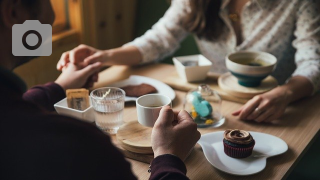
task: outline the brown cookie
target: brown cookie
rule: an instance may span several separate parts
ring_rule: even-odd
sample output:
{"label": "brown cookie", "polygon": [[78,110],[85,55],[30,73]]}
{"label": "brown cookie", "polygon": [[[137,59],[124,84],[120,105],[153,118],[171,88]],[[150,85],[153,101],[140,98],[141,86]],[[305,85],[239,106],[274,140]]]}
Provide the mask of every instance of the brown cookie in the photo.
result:
{"label": "brown cookie", "polygon": [[146,94],[155,93],[157,92],[156,88],[148,84],[142,83],[144,84],[136,85],[130,85],[122,87],[120,88],[122,89],[126,92],[126,96],[135,97],[139,97]]}

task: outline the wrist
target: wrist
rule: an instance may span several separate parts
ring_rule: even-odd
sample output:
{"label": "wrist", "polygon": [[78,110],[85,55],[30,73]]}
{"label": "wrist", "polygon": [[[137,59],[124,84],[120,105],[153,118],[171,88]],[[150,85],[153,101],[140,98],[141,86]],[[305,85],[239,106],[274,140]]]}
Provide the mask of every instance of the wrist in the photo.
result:
{"label": "wrist", "polygon": [[66,78],[60,75],[54,82],[54,83],[58,85],[65,91],[68,89],[72,89],[73,87],[73,86],[72,82],[67,81],[64,79]]}
{"label": "wrist", "polygon": [[121,51],[119,51],[119,48],[115,48],[113,49],[105,50],[104,53],[104,60],[103,65],[107,66],[118,65],[119,65],[119,61],[121,58]]}
{"label": "wrist", "polygon": [[281,92],[284,92],[282,93],[285,101],[287,105],[294,101],[293,94],[294,94],[292,90],[287,86],[285,85],[281,86],[278,87]]}
{"label": "wrist", "polygon": [[59,80],[59,78],[54,82],[61,87],[64,91],[69,88],[67,86],[63,81],[61,81]]}
{"label": "wrist", "polygon": [[103,66],[109,66],[110,64],[110,59],[114,58],[113,57],[113,52],[110,50],[103,50],[101,51],[102,55],[101,58],[102,56],[102,58],[100,62],[101,62]]}
{"label": "wrist", "polygon": [[124,46],[126,47],[121,47],[108,50],[105,51],[105,54],[107,61],[104,65],[110,65],[108,66],[115,65],[130,65],[128,66],[138,65],[142,60],[142,55],[138,49],[136,47],[132,46]]}
{"label": "wrist", "polygon": [[175,153],[171,151],[167,150],[162,150],[164,151],[159,150],[158,151],[154,151],[154,158],[156,158],[160,156],[167,155],[171,155],[177,157],[182,160],[184,159],[177,154],[179,153]]}
{"label": "wrist", "polygon": [[[178,170],[179,171],[185,175],[187,171],[186,167],[184,163],[179,157],[169,154],[164,154],[160,156],[159,156],[152,161],[149,167],[148,173],[149,172],[151,172],[151,177],[152,177],[152,174],[156,174],[160,172],[165,172],[172,171],[172,169]],[[154,178],[150,178],[150,179],[154,179]]]}

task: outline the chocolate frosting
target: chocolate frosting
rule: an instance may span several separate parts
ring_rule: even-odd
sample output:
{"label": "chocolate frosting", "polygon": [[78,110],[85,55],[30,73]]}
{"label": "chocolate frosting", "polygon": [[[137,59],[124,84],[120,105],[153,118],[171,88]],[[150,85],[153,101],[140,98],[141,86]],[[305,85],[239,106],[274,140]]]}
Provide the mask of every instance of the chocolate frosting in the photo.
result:
{"label": "chocolate frosting", "polygon": [[224,132],[224,138],[228,141],[229,141],[233,143],[242,144],[248,144],[252,142],[253,140],[253,139],[249,132],[243,130],[233,129],[235,130],[229,129]]}

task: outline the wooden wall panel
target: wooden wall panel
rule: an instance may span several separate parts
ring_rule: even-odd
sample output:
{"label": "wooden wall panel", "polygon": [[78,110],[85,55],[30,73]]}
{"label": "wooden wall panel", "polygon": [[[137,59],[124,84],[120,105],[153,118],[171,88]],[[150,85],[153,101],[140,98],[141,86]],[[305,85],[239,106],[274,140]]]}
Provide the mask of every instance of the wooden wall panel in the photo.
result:
{"label": "wooden wall panel", "polygon": [[73,19],[77,19],[73,22],[80,21],[75,24],[78,24],[72,27],[78,28],[77,25],[82,24],[82,27],[80,27],[81,39],[83,43],[101,49],[108,49],[118,47],[122,45],[127,42],[131,41],[134,37],[134,28],[137,0],[74,0],[70,0],[70,10],[73,6],[77,7],[81,6],[82,15],[77,15],[71,10],[70,13],[70,17]]}
{"label": "wooden wall panel", "polygon": [[54,81],[58,76],[60,72],[56,70],[56,65],[63,52],[70,50],[82,43],[101,49],[106,49],[118,47],[130,41],[134,38],[134,26],[137,0],[68,0],[70,30],[59,34],[53,37],[53,54],[49,57],[40,57],[16,69],[15,72],[26,81],[28,88],[38,84],[42,84],[50,81]]}
{"label": "wooden wall panel", "polygon": [[66,7],[65,1],[66,0],[51,0],[53,8],[55,12],[55,21],[52,27],[53,34],[60,32],[66,29],[67,27]]}

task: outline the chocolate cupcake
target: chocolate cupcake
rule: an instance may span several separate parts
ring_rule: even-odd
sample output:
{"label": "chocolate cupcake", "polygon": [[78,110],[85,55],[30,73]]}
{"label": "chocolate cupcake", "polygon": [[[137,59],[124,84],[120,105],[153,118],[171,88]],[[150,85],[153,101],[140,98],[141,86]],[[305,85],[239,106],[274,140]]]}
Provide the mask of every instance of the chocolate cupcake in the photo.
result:
{"label": "chocolate cupcake", "polygon": [[223,138],[224,150],[225,154],[231,157],[236,158],[245,158],[251,155],[255,144],[255,142],[253,138],[249,132],[242,130],[234,129],[236,130],[234,130],[229,129],[224,132],[224,140]]}

